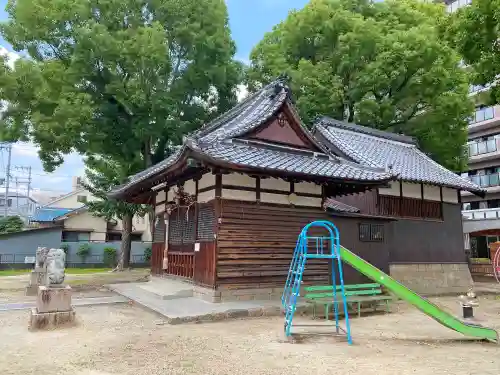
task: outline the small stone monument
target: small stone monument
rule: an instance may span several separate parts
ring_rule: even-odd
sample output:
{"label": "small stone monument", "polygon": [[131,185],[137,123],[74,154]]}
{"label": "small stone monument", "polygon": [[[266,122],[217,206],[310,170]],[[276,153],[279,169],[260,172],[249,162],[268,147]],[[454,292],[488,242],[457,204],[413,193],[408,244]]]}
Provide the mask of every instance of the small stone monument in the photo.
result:
{"label": "small stone monument", "polygon": [[71,305],[71,299],[72,291],[70,286],[62,284],[65,278],[65,252],[61,249],[50,249],[46,255],[44,264],[45,276],[45,285],[39,285],[37,294],[36,307],[31,310],[29,328],[32,330],[44,328],[52,328],[61,325],[75,324],[75,312]]}
{"label": "small stone monument", "polygon": [[41,285],[47,285],[48,283],[46,279],[46,259],[49,249],[45,247],[40,247],[36,250],[35,265],[35,269],[31,271],[29,284],[26,288],[26,295],[31,296],[37,295],[38,291],[38,287]]}

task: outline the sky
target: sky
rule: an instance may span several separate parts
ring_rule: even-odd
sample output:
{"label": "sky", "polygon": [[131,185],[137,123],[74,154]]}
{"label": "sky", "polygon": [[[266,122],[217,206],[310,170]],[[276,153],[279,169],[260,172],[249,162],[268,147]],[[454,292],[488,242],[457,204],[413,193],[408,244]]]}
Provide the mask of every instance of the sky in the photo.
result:
{"label": "sky", "polygon": [[[233,38],[237,45],[236,58],[247,64],[252,47],[261,40],[265,33],[272,30],[273,26],[285,19],[289,11],[302,8],[309,1],[305,0],[226,0],[229,14],[229,20]],[[13,146],[12,155],[12,165],[18,167],[32,166],[32,187],[36,196],[45,198],[62,194],[71,190],[72,182],[72,176],[84,176],[84,168],[82,159],[79,155],[73,154],[66,156],[64,164],[51,174],[44,172],[35,147],[29,144],[19,143]],[[0,151],[0,176],[4,177],[7,160],[6,151]],[[14,52],[9,44],[0,37],[0,53],[10,53]],[[4,10],[8,0],[0,0],[0,21],[6,21],[8,16]],[[20,169],[15,169],[12,174],[23,180],[28,175]],[[26,188],[25,184],[20,183],[17,188],[24,193]],[[11,185],[15,190],[15,184]]]}

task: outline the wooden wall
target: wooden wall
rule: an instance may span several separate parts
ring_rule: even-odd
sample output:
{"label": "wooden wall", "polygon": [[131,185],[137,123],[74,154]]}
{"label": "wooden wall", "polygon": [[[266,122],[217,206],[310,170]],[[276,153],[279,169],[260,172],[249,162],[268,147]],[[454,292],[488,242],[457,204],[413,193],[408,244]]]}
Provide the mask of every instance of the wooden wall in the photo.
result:
{"label": "wooden wall", "polygon": [[462,224],[461,208],[459,204],[443,203],[443,221],[434,220],[412,220],[410,219],[394,221],[391,226],[393,241],[390,250],[391,263],[464,263],[466,259],[464,247]]}
{"label": "wooden wall", "polygon": [[[386,242],[359,242],[359,224],[369,222],[386,223],[382,220],[363,218],[332,217],[320,209],[291,207],[226,200],[220,200],[220,222],[218,228],[217,255],[217,285],[219,289],[283,287],[286,279],[298,236],[303,226],[315,220],[329,220],[336,224],[341,234],[341,243],[382,269],[388,272],[388,247]],[[324,260],[309,261],[304,274],[304,283],[326,284],[330,282],[330,263]],[[345,282],[357,282],[366,279],[357,272],[345,266]],[[389,237],[384,241],[390,241]]]}

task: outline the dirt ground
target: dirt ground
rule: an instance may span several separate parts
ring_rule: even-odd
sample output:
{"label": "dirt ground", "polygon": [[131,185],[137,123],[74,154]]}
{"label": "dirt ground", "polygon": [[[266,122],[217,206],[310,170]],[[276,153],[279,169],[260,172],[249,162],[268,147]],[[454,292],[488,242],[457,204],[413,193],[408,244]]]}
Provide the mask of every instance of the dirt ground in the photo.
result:
{"label": "dirt ground", "polygon": [[[361,374],[365,375],[440,374],[498,374],[500,366],[500,345],[462,340],[462,336],[448,330],[411,307],[402,304],[393,314],[351,318],[354,343],[353,347],[330,335],[311,335],[294,344],[282,341],[283,319],[278,317],[260,318],[212,323],[176,325],[161,324],[161,318],[134,305],[108,305],[77,308],[78,327],[49,331],[27,332],[28,311],[0,312],[0,371],[1,375],[34,373],[38,375],[51,374],[101,375],[112,374],[232,374]],[[493,297],[480,299],[478,315],[485,325],[500,328],[500,300]],[[458,308],[455,298],[442,298],[436,301],[454,311]],[[295,323],[314,324],[309,318],[298,318]]]}

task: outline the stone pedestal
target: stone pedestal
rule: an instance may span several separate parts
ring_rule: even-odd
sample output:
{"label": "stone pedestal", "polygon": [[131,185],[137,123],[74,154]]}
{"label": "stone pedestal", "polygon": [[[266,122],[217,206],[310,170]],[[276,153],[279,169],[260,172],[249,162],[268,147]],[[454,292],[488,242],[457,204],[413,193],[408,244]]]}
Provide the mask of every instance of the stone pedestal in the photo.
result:
{"label": "stone pedestal", "polygon": [[47,274],[45,269],[43,268],[38,268],[38,267],[31,271],[29,284],[26,288],[26,295],[29,296],[33,296],[37,295],[39,286],[48,284],[47,283]]}
{"label": "stone pedestal", "polygon": [[62,325],[74,325],[76,321],[75,316],[75,312],[71,305],[71,299],[72,291],[70,286],[59,286],[39,286],[37,295],[36,308],[31,310],[30,315],[29,329],[31,330],[55,328]]}

